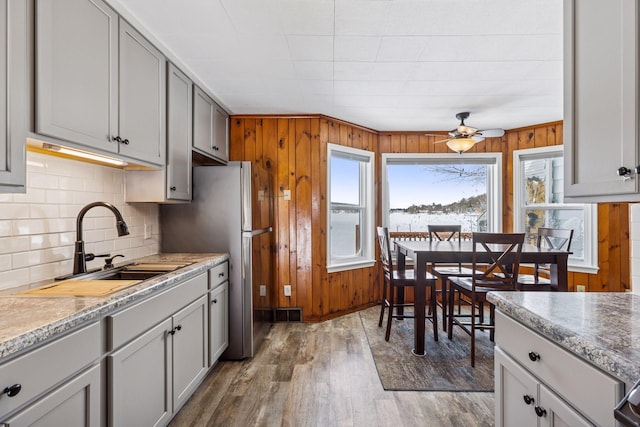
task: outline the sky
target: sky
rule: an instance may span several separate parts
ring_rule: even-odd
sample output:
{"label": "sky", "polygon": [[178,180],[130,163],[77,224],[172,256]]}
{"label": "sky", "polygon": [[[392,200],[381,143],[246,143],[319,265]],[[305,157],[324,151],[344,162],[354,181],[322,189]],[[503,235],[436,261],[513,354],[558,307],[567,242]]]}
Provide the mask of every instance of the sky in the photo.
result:
{"label": "sky", "polygon": [[[406,208],[412,205],[430,204],[435,203],[447,204],[477,195],[486,193],[486,180],[481,183],[473,180],[449,173],[438,172],[438,166],[414,165],[387,165],[387,174],[389,185],[389,208]],[[456,168],[471,172],[475,172],[486,169],[486,165],[455,165]]]}
{"label": "sky", "polygon": [[[480,183],[451,174],[438,172],[438,167],[431,165],[405,165],[388,165],[387,170],[390,192],[390,208],[406,208],[412,205],[430,204],[435,203],[447,204],[480,194],[486,193],[486,181]],[[331,167],[332,179],[331,184],[332,202],[358,203],[358,162],[341,158],[333,158]],[[486,165],[455,165],[455,167],[470,172],[486,169]]]}

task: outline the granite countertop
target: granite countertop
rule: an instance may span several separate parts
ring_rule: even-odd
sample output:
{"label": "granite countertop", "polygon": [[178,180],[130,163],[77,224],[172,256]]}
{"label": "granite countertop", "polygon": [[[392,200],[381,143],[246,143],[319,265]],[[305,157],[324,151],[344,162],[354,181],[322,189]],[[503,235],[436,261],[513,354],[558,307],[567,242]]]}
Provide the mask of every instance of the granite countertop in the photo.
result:
{"label": "granite countertop", "polygon": [[99,297],[55,296],[38,296],[9,294],[0,296],[0,361],[9,356],[89,321],[99,318],[107,313],[169,287],[181,281],[205,271],[229,258],[229,254],[203,253],[198,254],[180,253],[168,253],[149,256],[126,262],[160,262],[193,263],[187,266],[169,273],[149,279],[111,294]]}
{"label": "granite countertop", "polygon": [[543,292],[490,292],[487,299],[504,313],[604,371],[623,381],[629,386],[640,380],[640,296],[629,293],[583,293]]}

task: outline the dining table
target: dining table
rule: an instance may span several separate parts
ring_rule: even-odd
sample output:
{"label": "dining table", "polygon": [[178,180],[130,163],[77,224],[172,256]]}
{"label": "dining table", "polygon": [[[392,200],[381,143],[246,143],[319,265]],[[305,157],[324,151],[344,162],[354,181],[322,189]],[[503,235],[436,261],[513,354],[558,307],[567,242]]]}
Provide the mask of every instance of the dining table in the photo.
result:
{"label": "dining table", "polygon": [[[413,263],[415,281],[414,298],[414,347],[411,353],[421,356],[425,355],[425,323],[427,276],[427,265],[434,263],[458,263],[471,264],[473,260],[473,242],[464,240],[447,241],[409,240],[396,240],[395,244],[397,252],[397,270],[405,271],[407,263],[405,259],[410,258]],[[550,271],[551,291],[568,292],[568,258],[571,253],[570,251],[546,248],[540,248],[535,245],[524,243],[520,258],[520,264],[550,264]],[[491,262],[486,253],[477,252],[477,262]],[[403,294],[398,296],[403,299]]]}

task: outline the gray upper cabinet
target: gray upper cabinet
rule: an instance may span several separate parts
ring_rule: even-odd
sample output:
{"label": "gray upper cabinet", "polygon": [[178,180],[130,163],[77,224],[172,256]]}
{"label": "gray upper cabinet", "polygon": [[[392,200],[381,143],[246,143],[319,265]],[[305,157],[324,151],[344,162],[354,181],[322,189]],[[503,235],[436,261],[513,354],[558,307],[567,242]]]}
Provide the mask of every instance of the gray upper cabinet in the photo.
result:
{"label": "gray upper cabinet", "polygon": [[569,201],[625,201],[640,200],[638,183],[640,175],[632,173],[626,176],[618,176],[618,168],[625,167],[632,170],[640,164],[638,145],[638,26],[638,6],[635,0],[605,0],[587,1],[565,0],[564,5],[564,98],[565,198]]}
{"label": "gray upper cabinet", "polygon": [[197,152],[225,163],[228,161],[228,114],[220,107],[201,89],[194,85],[193,104],[193,148]]}
{"label": "gray upper cabinet", "polygon": [[117,154],[119,146],[111,139],[117,135],[118,92],[118,15],[101,0],[36,0],[36,132],[64,140],[75,142]]}
{"label": "gray upper cabinet", "polygon": [[36,66],[35,74],[36,78],[35,124],[37,133],[104,151],[121,154],[130,158],[163,166],[165,159],[165,91],[166,73],[163,55],[124,21],[105,3],[99,0],[36,0],[36,44],[35,48]]}
{"label": "gray upper cabinet", "polygon": [[0,192],[25,192],[26,172],[26,159],[25,154],[27,123],[26,119],[27,113],[25,101],[27,96],[27,13],[25,1],[18,1],[0,0],[0,24],[3,29],[0,33],[0,181]]}
{"label": "gray upper cabinet", "polygon": [[167,131],[168,137],[166,194],[168,199],[191,201],[191,156],[192,134],[192,89],[193,85],[190,79],[175,66],[169,62],[168,71],[168,93],[167,102],[168,112]]}
{"label": "gray upper cabinet", "polygon": [[[123,141],[120,146],[120,153],[127,156],[157,164],[164,164],[166,137],[165,129],[166,107],[166,61],[164,55],[153,46],[128,24],[120,19],[120,40],[119,51],[120,55],[119,98],[119,136]],[[128,144],[123,142],[128,140]]]}

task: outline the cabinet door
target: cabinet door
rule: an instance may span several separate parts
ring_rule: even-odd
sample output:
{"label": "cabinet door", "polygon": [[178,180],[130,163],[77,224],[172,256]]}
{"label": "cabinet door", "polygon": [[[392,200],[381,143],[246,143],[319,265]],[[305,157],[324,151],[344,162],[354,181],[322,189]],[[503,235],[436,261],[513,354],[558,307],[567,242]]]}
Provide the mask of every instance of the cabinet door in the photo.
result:
{"label": "cabinet door", "polygon": [[214,109],[214,131],[213,144],[215,155],[217,158],[225,162],[228,161],[229,131],[229,116],[219,105],[215,104]]}
{"label": "cabinet door", "polygon": [[173,317],[173,362],[173,410],[176,411],[189,397],[206,373],[208,368],[208,334],[207,297],[205,295],[177,313]]}
{"label": "cabinet door", "polygon": [[171,319],[167,319],[108,357],[108,364],[110,383],[108,398],[111,402],[109,421],[109,425],[113,427],[122,426],[147,426],[164,425],[171,416],[172,410],[170,397],[171,391],[171,364],[172,358],[170,348],[171,341],[169,333],[172,327]]}
{"label": "cabinet door", "polygon": [[25,154],[27,115],[25,101],[27,94],[26,78],[27,74],[27,14],[25,1],[16,1],[2,0],[0,4],[0,27],[6,29],[0,33],[0,192],[24,192],[26,180],[26,158]]}
{"label": "cabinet door", "polygon": [[229,282],[227,281],[212,290],[209,294],[209,305],[210,309],[209,316],[209,329],[210,333],[209,346],[209,367],[214,364],[228,346],[229,332],[228,317],[228,288]]}
{"label": "cabinet door", "polygon": [[623,166],[631,169],[639,164],[638,151],[638,89],[637,75],[638,69],[637,2],[628,0],[607,0],[587,1],[565,0],[564,21],[565,106],[564,111],[565,179],[565,197],[602,196],[624,200],[623,194],[635,194],[638,190],[638,176],[626,180],[617,175],[617,169]]}
{"label": "cabinet door", "polygon": [[174,200],[191,200],[191,156],[192,134],[192,89],[193,85],[190,79],[172,64],[168,63],[167,126],[168,141],[167,148],[167,170],[166,191],[167,199]]}
{"label": "cabinet door", "polygon": [[215,155],[214,148],[214,128],[215,102],[205,93],[198,87],[194,85],[193,104],[193,147],[205,154],[210,156]]}
{"label": "cabinet door", "polygon": [[[540,417],[540,427],[592,427],[593,425],[586,420],[571,407],[551,391],[543,385],[540,385],[538,406],[540,411],[544,411]],[[611,415],[611,423],[614,424],[613,412]]]}
{"label": "cabinet door", "polygon": [[495,415],[496,427],[525,426],[535,427],[539,423],[534,409],[537,402],[538,381],[503,352],[499,347],[495,347],[494,357],[495,371]]}
{"label": "cabinet door", "polygon": [[111,140],[117,128],[118,36],[118,15],[101,0],[36,0],[36,44],[35,48],[36,64],[35,76],[36,80],[36,132],[112,152],[118,152],[118,144]]}
{"label": "cabinet door", "polygon": [[100,366],[95,366],[48,394],[16,415],[5,421],[3,425],[8,427],[39,426],[74,426],[97,427],[101,425],[100,401],[101,403]]}
{"label": "cabinet door", "polygon": [[166,135],[165,131],[166,115],[166,72],[165,57],[152,45],[125,21],[120,19],[120,34],[119,117],[119,130],[118,135],[121,139],[120,148],[120,153],[127,156],[160,165],[165,165]]}

